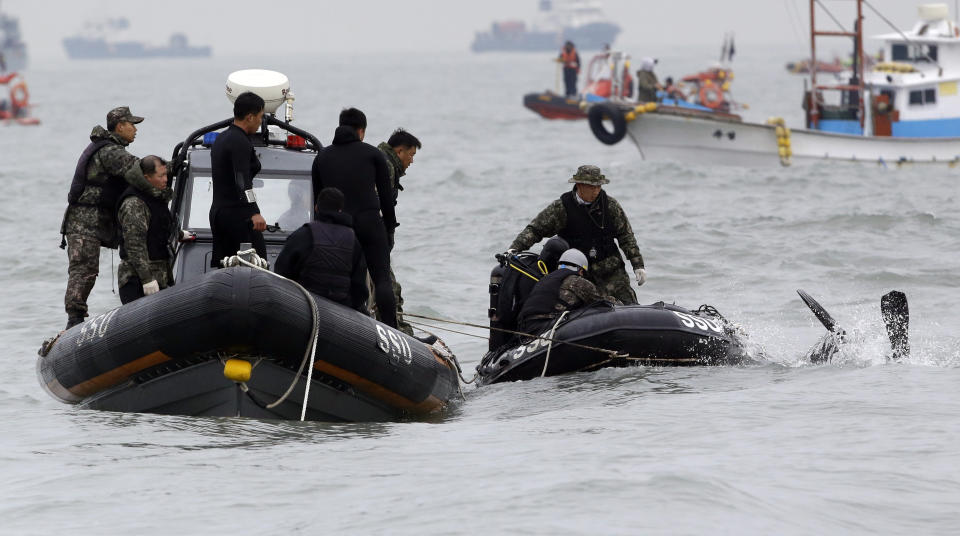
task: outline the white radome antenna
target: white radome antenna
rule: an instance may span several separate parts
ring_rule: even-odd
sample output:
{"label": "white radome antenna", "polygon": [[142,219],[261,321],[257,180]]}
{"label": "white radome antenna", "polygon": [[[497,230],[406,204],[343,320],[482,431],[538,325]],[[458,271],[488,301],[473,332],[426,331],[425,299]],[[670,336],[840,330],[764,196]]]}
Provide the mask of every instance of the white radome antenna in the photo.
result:
{"label": "white radome antenna", "polygon": [[265,100],[265,113],[274,114],[281,104],[292,99],[289,80],[284,74],[275,71],[259,69],[248,69],[233,72],[228,76],[225,91],[227,96],[231,103],[235,101],[237,96],[245,92],[253,92]]}

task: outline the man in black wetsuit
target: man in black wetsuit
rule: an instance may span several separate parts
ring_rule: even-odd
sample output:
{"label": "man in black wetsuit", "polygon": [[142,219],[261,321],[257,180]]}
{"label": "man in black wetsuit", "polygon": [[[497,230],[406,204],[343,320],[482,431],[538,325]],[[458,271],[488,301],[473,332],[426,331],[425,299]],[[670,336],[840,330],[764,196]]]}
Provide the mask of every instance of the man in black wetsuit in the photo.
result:
{"label": "man in black wetsuit", "polygon": [[260,128],[264,112],[264,100],[252,92],[245,92],[238,96],[234,104],[234,122],[217,136],[211,150],[213,197],[209,217],[213,239],[213,250],[210,267],[218,268],[223,258],[236,254],[242,242],[248,242],[252,244],[260,257],[266,259],[266,250],[262,232],[266,227],[266,221],[261,215],[253,190],[253,178],[262,168],[249,136]]}
{"label": "man in black wetsuit", "polygon": [[352,220],[349,215],[343,213],[344,196],[337,188],[324,188],[318,195],[316,207],[316,220],[301,226],[289,236],[276,261],[275,272],[298,282],[311,292],[365,313],[368,296],[366,284],[367,267],[363,255],[362,248],[352,229]]}
{"label": "man in black wetsuit", "polygon": [[332,144],[322,149],[315,159],[312,168],[313,191],[318,192],[327,187],[335,187],[343,192],[345,199],[345,212],[352,216],[356,234],[363,249],[366,262],[374,284],[376,303],[383,323],[397,329],[396,306],[390,278],[390,253],[396,221],[393,200],[393,192],[384,155],[375,147],[362,142],[365,134],[366,118],[362,111],[354,108],[342,110]]}

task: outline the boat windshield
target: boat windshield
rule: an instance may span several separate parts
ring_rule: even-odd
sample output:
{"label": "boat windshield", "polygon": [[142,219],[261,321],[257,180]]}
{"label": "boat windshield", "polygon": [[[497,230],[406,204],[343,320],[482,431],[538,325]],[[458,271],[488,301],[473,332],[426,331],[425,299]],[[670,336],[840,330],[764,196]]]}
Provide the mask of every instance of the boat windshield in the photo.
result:
{"label": "boat windshield", "polygon": [[[313,219],[312,198],[312,185],[310,177],[286,177],[266,175],[255,179],[253,184],[257,199],[257,203],[262,215],[269,225],[279,224],[281,232],[291,232]],[[186,223],[184,228],[192,230],[209,230],[209,211],[212,201],[212,178],[208,176],[191,177],[191,183],[187,186],[190,192],[189,203],[185,208],[184,219]]]}

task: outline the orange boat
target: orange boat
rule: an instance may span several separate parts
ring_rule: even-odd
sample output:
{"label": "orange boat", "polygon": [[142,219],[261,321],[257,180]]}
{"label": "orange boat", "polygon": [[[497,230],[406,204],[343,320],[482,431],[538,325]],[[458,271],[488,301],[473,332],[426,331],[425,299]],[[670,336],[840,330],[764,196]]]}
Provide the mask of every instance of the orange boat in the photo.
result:
{"label": "orange boat", "polygon": [[29,89],[23,77],[16,72],[0,75],[0,85],[8,88],[9,94],[5,98],[0,90],[0,120],[6,124],[37,125],[41,122],[37,119],[29,116],[30,105],[29,100]]}

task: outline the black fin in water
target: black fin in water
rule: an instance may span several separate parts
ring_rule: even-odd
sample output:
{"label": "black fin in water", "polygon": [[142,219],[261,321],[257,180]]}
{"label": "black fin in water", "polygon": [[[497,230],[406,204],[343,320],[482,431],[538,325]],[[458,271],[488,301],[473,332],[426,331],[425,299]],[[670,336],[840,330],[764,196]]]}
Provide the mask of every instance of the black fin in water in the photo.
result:
{"label": "black fin in water", "polygon": [[797,291],[801,298],[827,330],[828,330],[807,354],[807,359],[813,363],[822,363],[830,361],[834,355],[838,352],[846,335],[843,329],[838,326],[836,322],[828,312],[811,296],[803,290],[799,289]]}
{"label": "black fin in water", "polygon": [[910,351],[908,338],[909,318],[909,310],[906,295],[902,292],[894,290],[881,297],[881,311],[893,352],[893,359],[898,360],[909,356]]}
{"label": "black fin in water", "polygon": [[798,289],[797,291],[801,298],[827,330],[842,337],[844,335],[844,331],[838,327],[835,321],[829,313],[811,296],[802,289]]}

